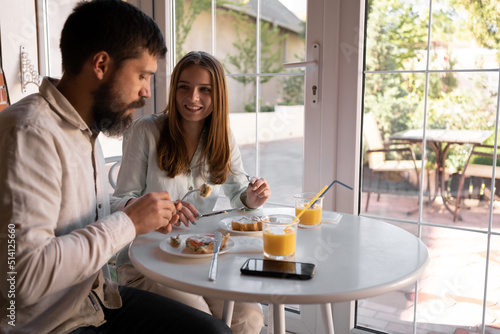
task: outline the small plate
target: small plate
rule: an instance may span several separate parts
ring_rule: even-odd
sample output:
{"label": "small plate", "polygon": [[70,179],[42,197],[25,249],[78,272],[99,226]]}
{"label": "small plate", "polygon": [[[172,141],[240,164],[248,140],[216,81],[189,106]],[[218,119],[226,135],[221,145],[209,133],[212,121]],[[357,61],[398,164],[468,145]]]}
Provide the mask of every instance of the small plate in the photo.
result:
{"label": "small plate", "polygon": [[231,222],[235,220],[237,220],[245,216],[235,216],[233,217],[229,217],[222,220],[218,223],[219,227],[224,230],[229,232],[233,235],[237,235],[256,236],[260,236],[262,235],[262,231],[242,231],[234,230],[233,231]]}
{"label": "small plate", "polygon": [[[178,248],[171,246],[170,241],[170,237],[161,241],[159,245],[160,249],[169,254],[185,257],[192,258],[197,258],[212,257],[213,253],[197,254],[193,253],[186,248],[185,244],[185,240],[191,236],[200,234],[181,234],[180,236],[181,244]],[[225,253],[235,246],[234,242],[230,237],[228,240],[224,249],[220,250],[219,254]]]}

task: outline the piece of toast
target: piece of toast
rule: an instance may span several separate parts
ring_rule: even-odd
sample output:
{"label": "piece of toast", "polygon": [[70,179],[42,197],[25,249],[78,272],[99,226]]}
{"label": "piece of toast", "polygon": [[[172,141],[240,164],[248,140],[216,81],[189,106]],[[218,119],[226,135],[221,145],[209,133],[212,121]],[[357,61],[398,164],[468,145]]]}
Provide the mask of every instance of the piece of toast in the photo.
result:
{"label": "piece of toast", "polygon": [[231,224],[232,230],[237,231],[262,231],[262,218],[258,216],[255,216],[249,217],[244,216],[232,221]]}
{"label": "piece of toast", "polygon": [[[185,240],[186,248],[191,252],[197,254],[202,254],[213,253],[214,242],[215,240],[213,233],[208,235],[194,235],[189,237]],[[220,250],[225,248],[230,235],[229,233],[223,236]]]}

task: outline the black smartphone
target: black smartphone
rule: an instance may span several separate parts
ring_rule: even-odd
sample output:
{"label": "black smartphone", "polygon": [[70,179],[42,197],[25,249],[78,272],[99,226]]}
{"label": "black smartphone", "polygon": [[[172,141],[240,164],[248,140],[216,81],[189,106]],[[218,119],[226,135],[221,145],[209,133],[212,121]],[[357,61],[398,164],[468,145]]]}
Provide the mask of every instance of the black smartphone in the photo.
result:
{"label": "black smartphone", "polygon": [[240,269],[241,273],[247,275],[252,275],[274,277],[292,279],[303,279],[301,280],[311,279],[314,275],[316,267],[315,264],[298,262],[282,261],[278,261],[262,259],[249,258]]}

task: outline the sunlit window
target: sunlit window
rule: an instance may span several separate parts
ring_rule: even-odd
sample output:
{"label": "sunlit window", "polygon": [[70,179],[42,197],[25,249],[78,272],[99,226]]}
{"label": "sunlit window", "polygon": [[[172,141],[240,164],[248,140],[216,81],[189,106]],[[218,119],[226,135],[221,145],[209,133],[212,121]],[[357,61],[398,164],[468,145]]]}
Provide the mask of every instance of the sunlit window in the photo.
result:
{"label": "sunlit window", "polygon": [[[498,36],[500,9],[497,2],[474,2],[460,0],[412,1],[373,0],[368,2],[366,17],[365,81],[364,90],[362,200],[361,213],[392,222],[422,238],[429,248],[432,260],[427,272],[418,284],[380,297],[358,301],[356,325],[391,333],[412,333],[415,325],[418,332],[455,333],[460,331],[500,333],[500,312],[496,306],[500,287],[496,278],[500,270],[500,259],[495,255],[500,252],[499,173],[493,178],[493,163],[498,110],[500,43]],[[473,148],[483,153],[470,155]]]}

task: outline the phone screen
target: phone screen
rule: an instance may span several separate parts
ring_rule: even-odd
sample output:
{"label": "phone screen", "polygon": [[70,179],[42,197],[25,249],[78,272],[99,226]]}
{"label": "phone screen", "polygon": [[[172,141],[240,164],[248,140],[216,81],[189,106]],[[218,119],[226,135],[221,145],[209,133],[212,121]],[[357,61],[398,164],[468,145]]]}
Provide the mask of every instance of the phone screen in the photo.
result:
{"label": "phone screen", "polygon": [[248,259],[243,265],[240,270],[242,274],[285,278],[308,279],[313,278],[315,270],[315,265],[311,263],[307,263],[284,261],[278,261],[262,259]]}

